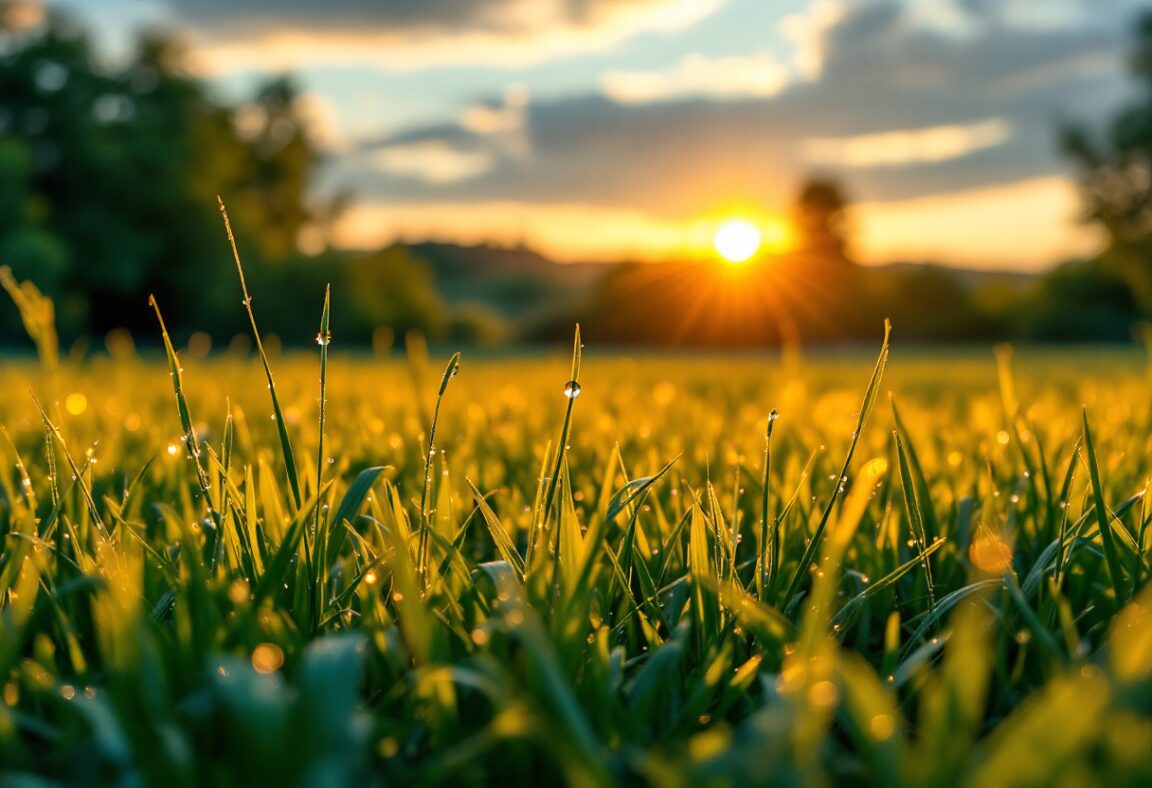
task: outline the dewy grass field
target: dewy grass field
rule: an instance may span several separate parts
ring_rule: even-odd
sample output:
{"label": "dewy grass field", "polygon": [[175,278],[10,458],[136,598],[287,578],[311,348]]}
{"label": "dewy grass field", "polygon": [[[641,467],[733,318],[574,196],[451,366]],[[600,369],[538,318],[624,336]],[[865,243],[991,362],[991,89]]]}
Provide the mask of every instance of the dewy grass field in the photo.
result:
{"label": "dewy grass field", "polygon": [[[756,357],[684,360],[589,355],[533,357],[429,362],[416,343],[407,362],[339,355],[321,325],[317,356],[271,357],[272,388],[259,360],[119,357],[52,365],[52,336],[41,335],[45,364],[7,363],[0,373],[5,433],[0,571],[0,766],[16,786],[53,782],[120,785],[653,784],[1119,785],[1152,781],[1152,625],[1147,591],[1150,387],[1138,353],[964,354],[939,362],[884,346],[875,364],[860,353],[787,364]],[[23,304],[34,334],[46,328],[33,300]]]}

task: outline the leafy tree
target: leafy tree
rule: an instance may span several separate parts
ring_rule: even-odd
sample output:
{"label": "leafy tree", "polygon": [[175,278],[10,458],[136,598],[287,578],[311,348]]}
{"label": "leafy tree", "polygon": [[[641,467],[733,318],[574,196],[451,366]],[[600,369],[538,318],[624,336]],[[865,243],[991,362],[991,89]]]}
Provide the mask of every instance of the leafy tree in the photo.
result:
{"label": "leafy tree", "polygon": [[369,339],[374,328],[385,326],[400,334],[412,329],[418,329],[431,338],[442,338],[447,328],[447,310],[435,286],[434,278],[428,264],[411,256],[405,246],[395,245],[375,253],[355,256],[343,264],[343,296],[349,305],[348,319],[355,322],[347,330],[352,339]]}
{"label": "leafy tree", "polygon": [[29,185],[32,166],[31,153],[27,146],[13,138],[0,139],[0,259],[11,268],[17,278],[23,280],[35,275],[41,286],[51,293],[58,293],[60,279],[69,265],[68,250],[44,227],[45,205],[30,192]]}
{"label": "leafy tree", "polygon": [[1130,71],[1138,86],[1137,98],[1115,116],[1103,134],[1094,134],[1083,127],[1066,128],[1063,134],[1063,149],[1080,168],[1085,217],[1105,231],[1107,246],[1101,260],[1105,270],[1123,279],[1132,290],[1144,315],[1152,314],[1152,14],[1145,14],[1136,22],[1135,46],[1130,59]]}
{"label": "leafy tree", "polygon": [[1038,282],[1033,302],[1025,312],[1028,322],[1026,328],[1030,338],[1045,341],[1074,342],[1123,342],[1132,339],[1132,326],[1139,320],[1139,306],[1134,300],[1134,293],[1125,282],[1101,267],[1102,261],[1073,261],[1057,267],[1043,275]]}
{"label": "leafy tree", "polygon": [[118,325],[150,333],[154,327],[143,296],[155,292],[174,326],[212,324],[213,305],[234,300],[235,275],[216,204],[217,193],[227,200],[237,237],[250,267],[277,266],[296,256],[297,239],[304,228],[322,224],[332,213],[332,206],[315,206],[306,195],[321,159],[300,113],[298,92],[290,80],[278,77],[260,88],[250,104],[237,107],[219,103],[199,80],[185,72],[186,53],[174,40],[154,35],[143,37],[126,65],[112,68],[101,61],[85,32],[66,16],[52,11],[32,25],[0,0],[0,252],[18,275],[30,276],[59,301],[66,326],[102,333]]}
{"label": "leafy tree", "polygon": [[849,263],[849,230],[846,218],[848,199],[839,183],[830,177],[813,177],[803,184],[793,206],[792,219],[796,234],[796,248],[803,256],[834,263]]}

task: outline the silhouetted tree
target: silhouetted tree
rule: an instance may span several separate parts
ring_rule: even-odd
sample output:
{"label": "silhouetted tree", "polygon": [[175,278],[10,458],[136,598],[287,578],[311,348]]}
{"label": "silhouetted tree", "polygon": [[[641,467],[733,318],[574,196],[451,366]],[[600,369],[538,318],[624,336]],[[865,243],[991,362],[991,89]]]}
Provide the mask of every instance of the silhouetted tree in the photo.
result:
{"label": "silhouetted tree", "polygon": [[849,201],[838,181],[828,177],[813,177],[803,184],[792,209],[792,219],[796,234],[796,250],[807,256],[830,262],[845,263],[850,260],[850,253],[846,212]]}
{"label": "silhouetted tree", "polygon": [[1152,314],[1152,14],[1145,14],[1136,22],[1135,46],[1129,61],[1131,73],[1138,82],[1138,98],[1115,116],[1104,134],[1097,135],[1082,127],[1066,128],[1063,134],[1063,148],[1080,168],[1086,219],[1100,226],[1106,233],[1107,247],[1101,261],[1105,270],[1123,279],[1132,289],[1144,314]]}
{"label": "silhouetted tree", "polygon": [[1122,279],[1101,268],[1101,260],[1072,261],[1046,272],[1037,283],[1032,302],[1024,311],[1027,321],[1024,329],[1029,339],[1044,341],[1075,342],[1124,342],[1132,339],[1132,327],[1139,319],[1139,306],[1134,300],[1134,292]]}

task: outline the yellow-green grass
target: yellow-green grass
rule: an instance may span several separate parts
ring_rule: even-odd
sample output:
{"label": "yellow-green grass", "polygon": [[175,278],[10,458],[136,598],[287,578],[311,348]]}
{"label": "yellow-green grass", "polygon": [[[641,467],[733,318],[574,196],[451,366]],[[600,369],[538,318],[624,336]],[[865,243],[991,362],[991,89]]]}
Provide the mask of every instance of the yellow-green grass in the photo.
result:
{"label": "yellow-green grass", "polygon": [[[786,364],[771,356],[681,357],[596,352],[593,328],[578,372],[566,351],[462,360],[459,375],[443,374],[449,356],[373,359],[332,346],[327,360],[324,441],[320,446],[320,351],[269,357],[282,418],[276,421],[260,359],[179,357],[187,430],[164,358],[99,357],[49,370],[14,360],[0,369],[0,417],[13,445],[3,444],[0,579],[0,771],[77,782],[225,785],[378,782],[477,784],[753,784],[847,782],[920,785],[1137,784],[1152,779],[1152,622],[1149,611],[1145,489],[1152,465],[1152,395],[1144,356],[1136,351],[903,351],[898,328],[882,375],[873,350],[816,354]],[[867,399],[873,404],[844,478],[839,477]],[[287,480],[284,440],[291,446],[294,483]],[[576,377],[581,396],[566,398],[565,383]]]}

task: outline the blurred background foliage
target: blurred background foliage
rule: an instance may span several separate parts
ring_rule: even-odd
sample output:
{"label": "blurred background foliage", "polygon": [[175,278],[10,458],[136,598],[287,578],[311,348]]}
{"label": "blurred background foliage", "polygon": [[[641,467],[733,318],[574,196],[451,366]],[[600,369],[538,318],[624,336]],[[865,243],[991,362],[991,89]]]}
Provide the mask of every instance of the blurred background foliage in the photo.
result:
{"label": "blurred background foliage", "polygon": [[[63,340],[98,340],[121,328],[140,338],[156,334],[145,300],[151,292],[162,302],[178,340],[200,330],[220,345],[242,331],[242,312],[225,306],[240,298],[215,196],[225,199],[255,293],[259,320],[287,344],[311,341],[301,314],[317,314],[324,282],[333,283],[333,327],[344,339],[364,341],[418,330],[431,339],[459,342],[539,341],[564,336],[578,319],[598,342],[740,346],[868,339],[881,318],[889,315],[906,341],[1130,341],[1133,324],[1152,315],[1152,22],[1146,19],[1137,27],[1132,72],[1144,92],[1101,136],[1079,128],[1053,131],[1082,176],[1086,220],[1100,225],[1107,242],[1098,258],[1068,261],[1039,276],[957,270],[920,261],[865,268],[853,263],[849,199],[832,174],[817,174],[798,188],[792,217],[794,249],[743,267],[721,266],[713,260],[671,260],[663,264],[556,264],[528,249],[431,243],[400,244],[368,254],[329,248],[326,230],[353,195],[318,200],[312,187],[325,161],[302,115],[297,89],[288,75],[267,81],[246,101],[230,105],[182,69],[180,44],[155,33],[138,41],[133,57],[114,67],[100,61],[85,30],[59,13],[30,29],[5,16],[0,2],[0,262],[55,300]],[[0,316],[0,341],[10,345],[23,341],[18,318],[10,309]]]}

